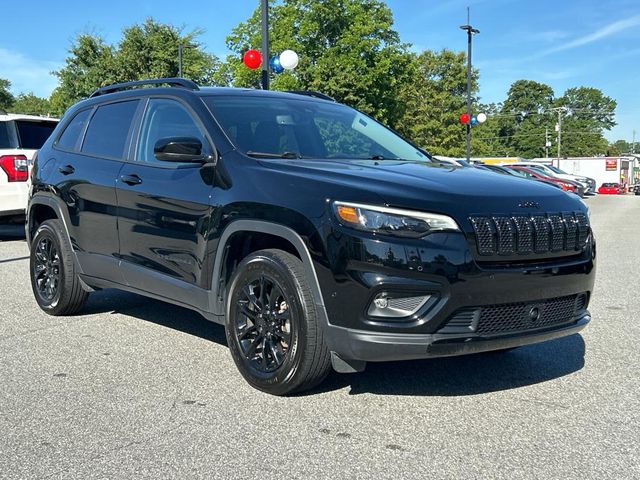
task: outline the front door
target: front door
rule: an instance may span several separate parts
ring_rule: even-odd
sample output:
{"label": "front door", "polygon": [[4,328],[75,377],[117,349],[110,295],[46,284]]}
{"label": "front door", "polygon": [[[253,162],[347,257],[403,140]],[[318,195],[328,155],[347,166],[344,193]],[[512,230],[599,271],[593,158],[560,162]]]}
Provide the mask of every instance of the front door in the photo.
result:
{"label": "front door", "polygon": [[201,164],[177,163],[158,160],[154,155],[154,146],[158,140],[171,137],[195,137],[201,141],[205,153],[211,153],[212,148],[197,117],[186,105],[175,99],[163,98],[150,98],[143,115],[135,150],[134,161],[125,165],[121,171],[117,185],[118,209],[118,227],[123,274],[130,286],[188,304],[193,304],[193,295],[187,292],[200,292],[200,300],[204,301],[202,292],[209,288],[203,275],[203,266],[206,250],[206,238],[212,211],[211,202],[212,184],[207,181]]}

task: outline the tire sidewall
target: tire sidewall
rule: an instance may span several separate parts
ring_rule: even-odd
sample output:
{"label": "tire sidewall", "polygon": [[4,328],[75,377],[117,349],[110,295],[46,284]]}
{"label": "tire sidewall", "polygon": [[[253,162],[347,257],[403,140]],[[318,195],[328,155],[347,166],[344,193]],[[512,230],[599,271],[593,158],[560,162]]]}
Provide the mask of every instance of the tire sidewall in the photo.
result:
{"label": "tire sidewall", "polygon": [[[300,287],[285,265],[265,254],[251,255],[239,265],[231,281],[227,296],[226,334],[229,347],[233,358],[243,377],[255,388],[274,394],[278,394],[293,389],[297,381],[296,376],[303,360],[306,346],[307,327],[306,320],[308,312],[303,302]],[[235,333],[236,303],[244,285],[258,275],[264,275],[278,284],[287,299],[291,313],[291,343],[284,362],[276,371],[269,373],[256,372],[248,366],[243,354]]]}

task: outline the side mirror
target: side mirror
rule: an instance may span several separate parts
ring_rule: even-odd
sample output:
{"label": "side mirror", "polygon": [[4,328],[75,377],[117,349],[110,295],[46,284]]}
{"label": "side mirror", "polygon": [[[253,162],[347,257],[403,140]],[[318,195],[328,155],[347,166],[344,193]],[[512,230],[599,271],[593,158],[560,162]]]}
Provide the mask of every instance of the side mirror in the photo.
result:
{"label": "side mirror", "polygon": [[200,140],[194,137],[168,137],[159,139],[155,144],[154,149],[154,154],[155,158],[161,161],[172,162],[207,162],[210,156],[202,154],[202,144]]}

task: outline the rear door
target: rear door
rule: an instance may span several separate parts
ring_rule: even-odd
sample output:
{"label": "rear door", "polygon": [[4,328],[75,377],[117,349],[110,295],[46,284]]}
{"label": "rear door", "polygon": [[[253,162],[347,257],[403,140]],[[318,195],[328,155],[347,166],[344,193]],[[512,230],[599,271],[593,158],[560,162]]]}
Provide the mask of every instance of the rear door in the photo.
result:
{"label": "rear door", "polygon": [[123,278],[117,267],[117,255],[118,251],[116,182],[125,159],[131,140],[131,128],[140,100],[135,99],[104,104],[78,112],[54,144],[55,166],[52,174],[56,177],[51,183],[55,184],[68,212],[68,226],[72,243],[83,272],[87,275],[123,283]]}
{"label": "rear door", "polygon": [[194,137],[200,140],[203,146],[203,153],[209,154],[213,151],[211,143],[197,116],[185,102],[172,98],[149,98],[143,115],[136,144],[133,149],[134,161],[126,164],[120,173],[117,187],[118,203],[118,227],[123,274],[130,286],[189,304],[206,302],[205,298],[195,299],[189,292],[201,292],[209,287],[202,272],[206,249],[206,236],[212,211],[211,203],[212,185],[205,175],[201,164],[165,162],[154,157],[154,146],[158,140],[170,137]]}

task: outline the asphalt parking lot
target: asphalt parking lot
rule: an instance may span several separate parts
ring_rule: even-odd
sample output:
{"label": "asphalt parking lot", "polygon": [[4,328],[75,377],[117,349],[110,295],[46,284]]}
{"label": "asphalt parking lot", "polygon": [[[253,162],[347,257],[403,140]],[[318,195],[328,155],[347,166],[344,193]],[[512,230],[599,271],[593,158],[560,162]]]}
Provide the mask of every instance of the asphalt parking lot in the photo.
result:
{"label": "asphalt parking lot", "polygon": [[302,396],[278,399],[249,388],[237,371],[225,345],[224,330],[190,311],[127,293],[106,290],[91,295],[83,315],[53,319],[40,311],[33,300],[28,277],[28,250],[19,227],[0,227],[0,479],[50,478],[379,478],[640,478],[640,281],[640,196],[601,196],[588,199],[598,244],[598,277],[591,307],[594,319],[584,333],[502,354],[372,365],[361,375],[331,375],[319,389]]}

